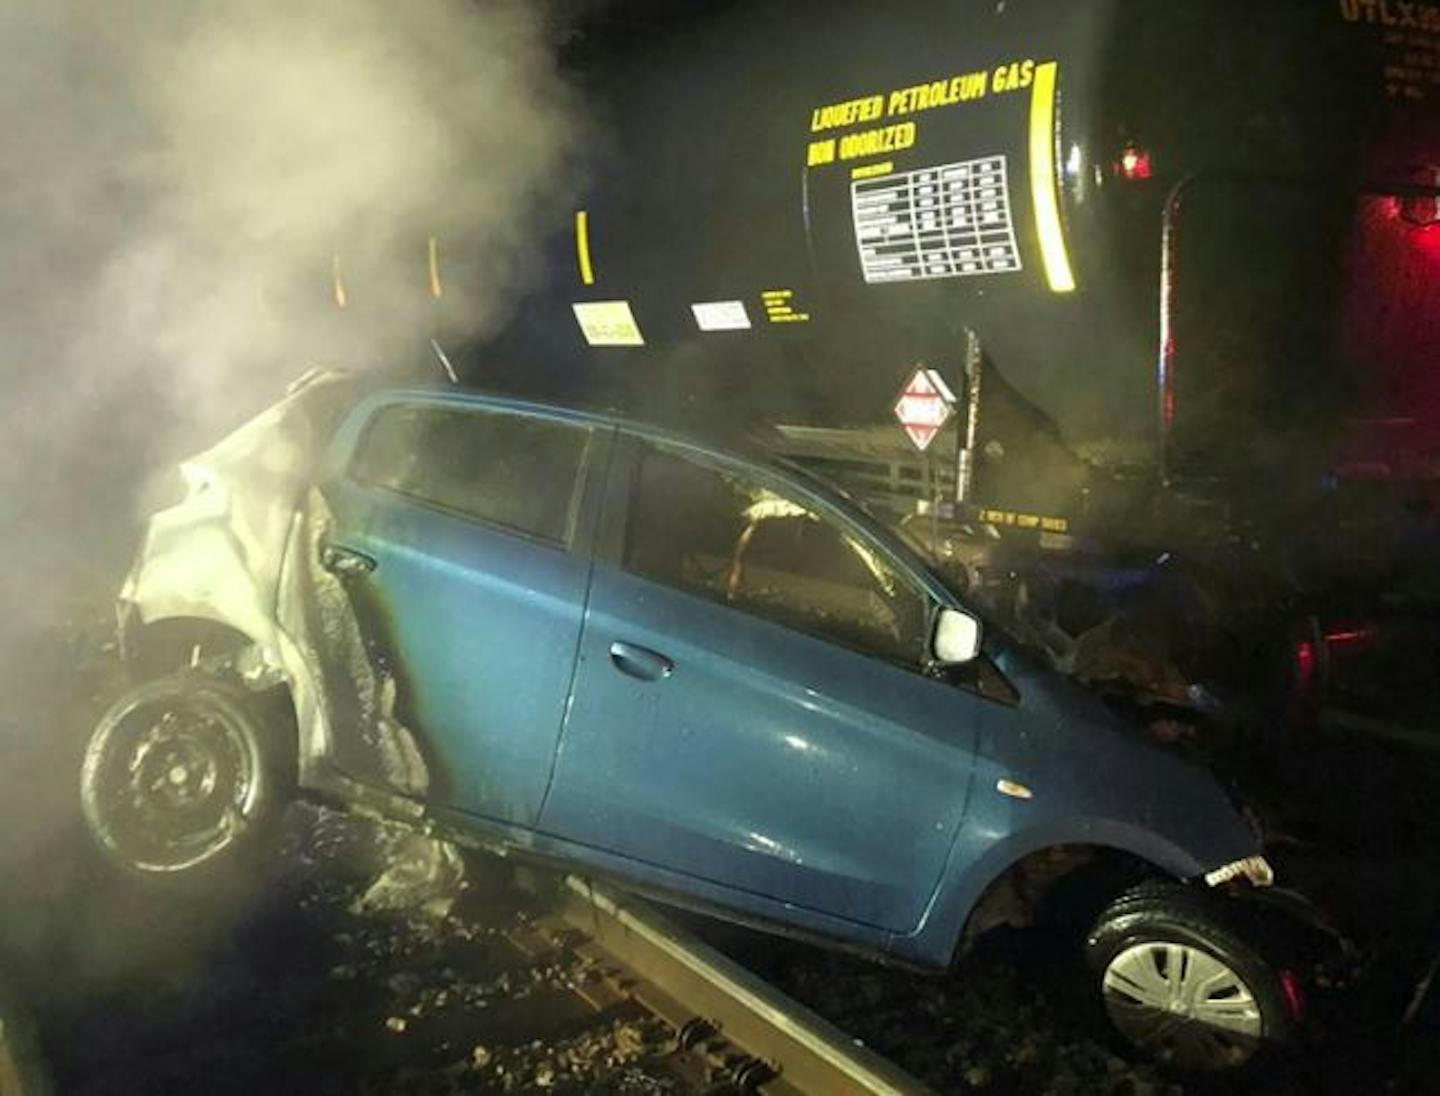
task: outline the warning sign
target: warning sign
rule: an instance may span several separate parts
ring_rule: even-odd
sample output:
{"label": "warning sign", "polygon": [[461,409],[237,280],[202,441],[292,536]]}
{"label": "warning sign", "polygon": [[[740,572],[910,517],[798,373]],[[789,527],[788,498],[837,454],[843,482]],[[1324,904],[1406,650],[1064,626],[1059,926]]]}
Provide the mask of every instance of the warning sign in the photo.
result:
{"label": "warning sign", "polygon": [[852,182],[853,216],[863,278],[867,284],[913,280],[1013,273],[1022,269],[1010,204],[1006,156],[999,155]]}
{"label": "warning sign", "polygon": [[698,327],[702,331],[725,331],[748,330],[752,326],[743,301],[738,300],[695,303],[690,306]]}
{"label": "warning sign", "polygon": [[573,308],[577,321],[586,340],[591,346],[640,346],[645,344],[628,301],[575,302]]}
{"label": "warning sign", "polygon": [[921,452],[925,451],[953,414],[955,396],[938,372],[932,369],[918,368],[902,391],[894,409],[894,413],[912,442]]}

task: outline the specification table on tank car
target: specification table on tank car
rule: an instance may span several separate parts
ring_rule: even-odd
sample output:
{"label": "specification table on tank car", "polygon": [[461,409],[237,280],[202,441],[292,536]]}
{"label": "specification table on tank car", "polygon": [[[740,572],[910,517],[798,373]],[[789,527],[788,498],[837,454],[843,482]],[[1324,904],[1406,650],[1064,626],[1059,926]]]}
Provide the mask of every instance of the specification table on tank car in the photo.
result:
{"label": "specification table on tank car", "polygon": [[852,206],[859,257],[865,282],[874,283],[1011,273],[1022,269],[1011,212],[1006,156],[994,156],[852,182]]}

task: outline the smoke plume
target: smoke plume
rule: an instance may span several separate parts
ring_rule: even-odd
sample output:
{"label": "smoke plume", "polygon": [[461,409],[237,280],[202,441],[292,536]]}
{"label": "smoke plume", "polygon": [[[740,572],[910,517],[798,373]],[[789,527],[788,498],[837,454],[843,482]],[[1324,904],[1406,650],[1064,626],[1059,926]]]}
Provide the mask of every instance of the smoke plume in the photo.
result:
{"label": "smoke plume", "polygon": [[116,936],[115,915],[74,864],[80,747],[100,702],[98,641],[79,642],[102,617],[135,544],[144,510],[176,499],[142,498],[146,480],[277,399],[288,382],[313,365],[369,369],[414,364],[432,334],[457,340],[492,330],[531,278],[550,215],[568,206],[577,125],[555,70],[541,3],[507,0],[0,0],[0,242],[0,804],[0,906],[19,905],[19,917],[0,909],[0,969],[24,955],[40,970],[67,950],[82,971],[133,948]]}
{"label": "smoke plume", "polygon": [[[529,276],[538,234],[567,192],[574,127],[536,10],[521,0],[240,0],[214,5],[175,0],[5,0],[0,6],[0,94],[7,105],[0,175],[0,427],[10,459],[0,462],[0,534],[9,557],[52,568],[87,564],[106,525],[91,516],[127,503],[139,469],[168,463],[274,399],[285,383],[313,364],[363,368],[414,362],[431,333],[480,334],[496,325]],[[11,603],[37,606],[35,584],[28,579]]]}

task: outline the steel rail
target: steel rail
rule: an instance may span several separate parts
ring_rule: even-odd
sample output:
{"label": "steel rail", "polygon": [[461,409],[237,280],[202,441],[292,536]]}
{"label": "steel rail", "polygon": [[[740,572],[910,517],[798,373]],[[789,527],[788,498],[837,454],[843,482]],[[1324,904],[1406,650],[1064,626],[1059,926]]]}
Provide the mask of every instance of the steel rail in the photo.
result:
{"label": "steel rail", "polygon": [[[637,898],[618,896],[582,878],[568,876],[556,913],[640,980],[635,996],[679,1031],[698,1020],[768,1069],[756,1077],[756,1090],[778,1096],[795,1093],[837,1096],[856,1094],[921,1094],[929,1091],[924,1085],[738,964],[683,930]],[[646,992],[646,983],[660,994]]]}

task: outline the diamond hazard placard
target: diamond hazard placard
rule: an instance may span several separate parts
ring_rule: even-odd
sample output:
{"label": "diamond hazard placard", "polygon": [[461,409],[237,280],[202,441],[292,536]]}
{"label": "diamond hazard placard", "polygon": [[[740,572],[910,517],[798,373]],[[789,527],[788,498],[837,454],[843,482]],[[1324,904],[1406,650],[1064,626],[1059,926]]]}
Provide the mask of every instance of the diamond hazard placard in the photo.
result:
{"label": "diamond hazard placard", "polygon": [[938,372],[932,369],[918,368],[910,378],[894,407],[894,413],[909,437],[918,450],[925,451],[952,415],[955,397]]}

